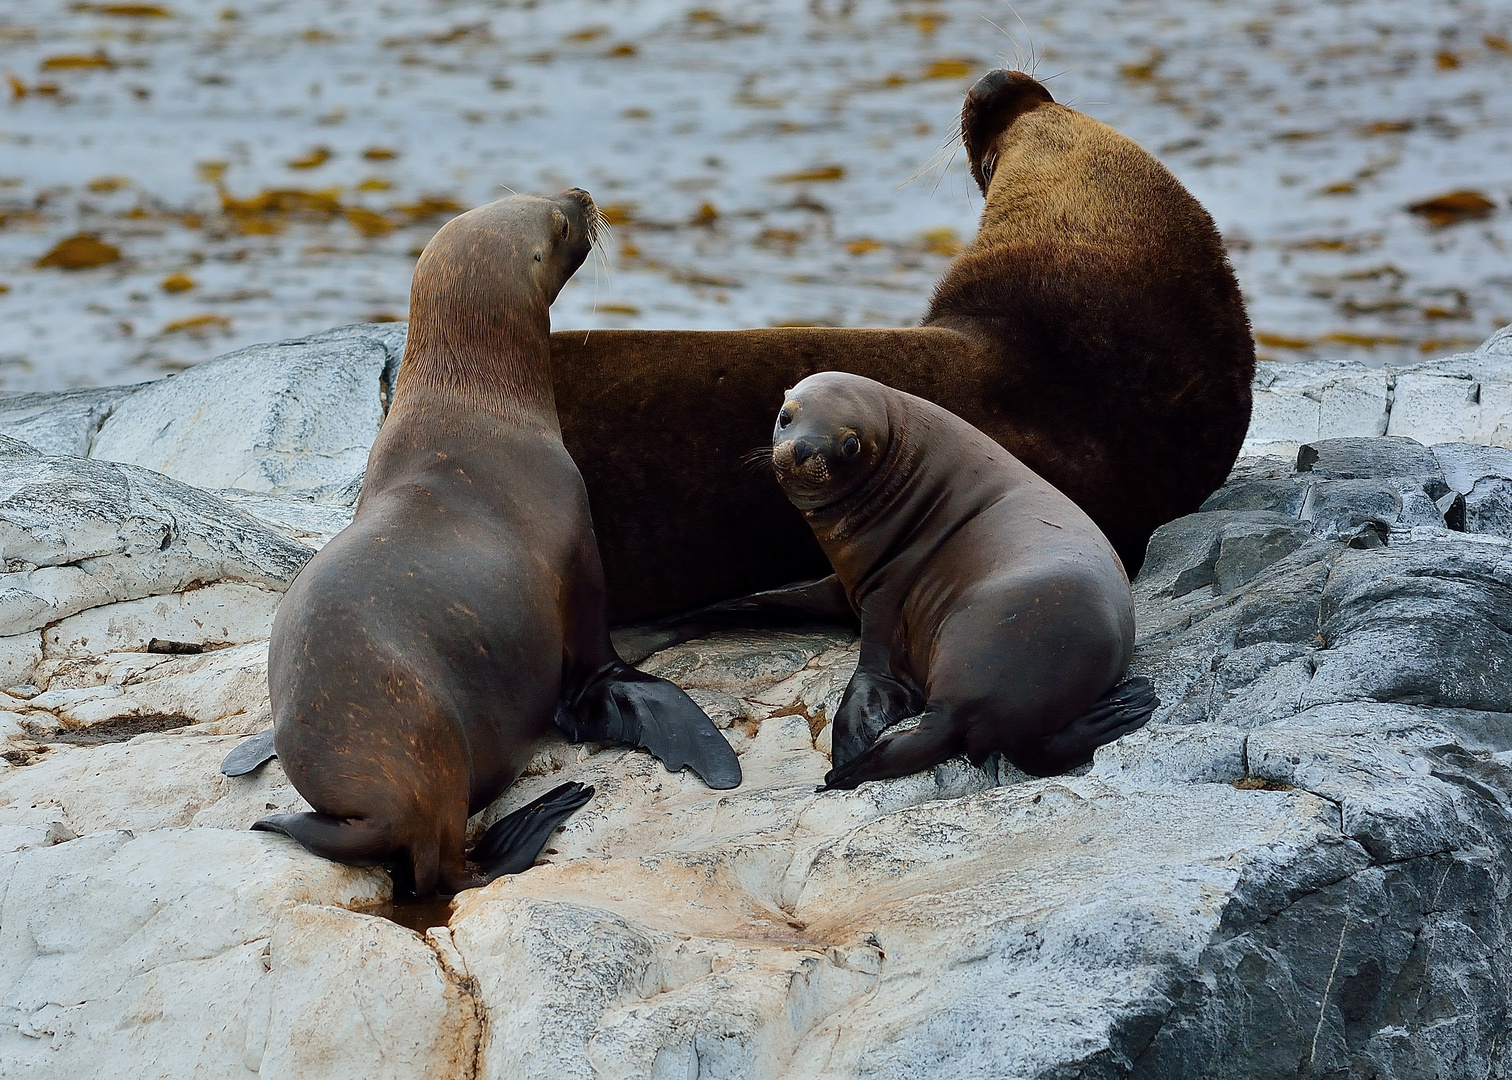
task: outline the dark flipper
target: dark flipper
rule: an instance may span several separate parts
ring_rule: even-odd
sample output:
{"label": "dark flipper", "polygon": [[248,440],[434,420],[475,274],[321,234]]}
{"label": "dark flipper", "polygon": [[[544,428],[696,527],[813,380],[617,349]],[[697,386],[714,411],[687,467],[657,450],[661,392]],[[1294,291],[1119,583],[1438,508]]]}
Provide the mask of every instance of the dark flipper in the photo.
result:
{"label": "dark flipper", "polygon": [[1091,761],[1096,748],[1144,726],[1160,703],[1150,680],[1142,676],[1132,676],[1123,680],[1094,704],[1091,710],[1048,739],[1038,757],[1020,767],[1037,775],[1056,775]]}
{"label": "dark flipper", "polygon": [[857,626],[857,618],[837,577],[831,576],[761,592],[649,623],[615,628],[612,637],[617,653],[630,663],[637,663],[657,651],[722,630],[782,627],[816,623]]}
{"label": "dark flipper", "polygon": [[587,803],[596,791],[593,787],[569,781],[492,824],[469,853],[468,858],[479,865],[486,880],[522,872],[532,865],[554,830],[573,813]]}
{"label": "dark flipper", "polygon": [[599,740],[645,748],[674,772],[689,766],[710,788],[727,789],[740,785],[741,769],[733,749],[703,711],[676,685],[622,664],[612,664],[603,669],[557,714],[557,726],[573,742]]}
{"label": "dark flipper", "polygon": [[921,695],[890,675],[858,666],[849,683],[837,709],[833,725],[831,758],[835,766],[840,769],[855,760],[876,742],[882,731],[896,722],[921,713],[925,704]]}
{"label": "dark flipper", "polygon": [[221,763],[221,772],[228,776],[241,776],[252,772],[276,756],[273,728],[268,729],[242,739]]}
{"label": "dark flipper", "polygon": [[899,777],[931,768],[962,752],[964,748],[960,733],[944,714],[933,710],[926,710],[919,718],[919,725],[900,730],[894,728],[883,732],[869,748],[849,762],[828,772],[822,790],[853,789],[864,781]]}
{"label": "dark flipper", "polygon": [[364,819],[345,819],[314,812],[276,815],[258,820],[251,826],[251,830],[282,833],[295,840],[312,853],[333,861],[360,866],[375,866],[391,855],[392,841],[387,830]]}

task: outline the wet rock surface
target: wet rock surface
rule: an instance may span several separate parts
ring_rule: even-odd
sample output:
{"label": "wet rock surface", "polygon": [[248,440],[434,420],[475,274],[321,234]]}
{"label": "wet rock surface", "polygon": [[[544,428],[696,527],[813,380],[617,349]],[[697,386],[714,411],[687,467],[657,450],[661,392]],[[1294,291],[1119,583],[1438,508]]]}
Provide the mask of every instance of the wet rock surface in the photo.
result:
{"label": "wet rock surface", "polygon": [[[217,765],[240,738],[268,727],[265,617],[298,566],[350,509],[317,493],[198,489],[137,467],[0,445],[0,534],[8,577],[68,570],[80,588],[0,593],[19,614],[0,658],[0,1074],[75,1077],[107,1059],[122,1075],[442,1077],[1000,1077],[1506,1076],[1511,968],[1505,901],[1512,888],[1512,547],[1501,495],[1512,485],[1512,451],[1495,446],[1362,437],[1311,438],[1292,456],[1247,457],[1202,511],[1158,530],[1139,581],[1137,670],[1155,680],[1163,702],[1151,725],[1105,748],[1081,775],[1032,780],[1001,763],[950,762],[925,774],[820,795],[833,713],[856,661],[855,639],[841,630],[728,632],[655,653],[643,666],[688,688],[739,752],[746,782],[720,793],[637,752],[546,742],[523,779],[471,823],[474,831],[568,779],[598,788],[528,872],[422,911],[393,907],[387,874],[327,864],[280,835],[245,831],[258,816],[307,808],[274,761],[249,777],[224,778]],[[369,363],[361,344],[332,350],[333,365]],[[247,454],[266,415],[246,406]],[[73,515],[66,492],[92,492]]]}

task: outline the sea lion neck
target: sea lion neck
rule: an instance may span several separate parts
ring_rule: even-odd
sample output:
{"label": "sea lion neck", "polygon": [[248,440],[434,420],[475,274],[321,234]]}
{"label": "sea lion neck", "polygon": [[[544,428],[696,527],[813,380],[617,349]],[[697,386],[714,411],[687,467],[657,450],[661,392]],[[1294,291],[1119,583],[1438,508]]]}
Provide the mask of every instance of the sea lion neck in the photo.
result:
{"label": "sea lion neck", "polygon": [[540,313],[511,312],[504,319],[473,311],[439,312],[433,307],[412,319],[400,372],[395,385],[393,410],[401,410],[408,401],[421,398],[440,399],[474,411],[521,419],[526,417],[548,419],[552,428],[558,427],[549,360],[549,319],[543,304]]}
{"label": "sea lion neck", "polygon": [[887,450],[864,484],[835,503],[802,512],[849,594],[858,599],[857,590],[876,567],[887,560],[888,553],[918,528],[920,511],[931,502],[930,489],[937,485],[926,462],[921,460],[929,426],[927,417],[910,408],[902,396],[889,393],[887,404],[889,435]]}
{"label": "sea lion neck", "polygon": [[441,400],[473,411],[511,417],[548,419],[556,429],[556,410],[550,367],[550,300],[536,283],[508,273],[487,250],[476,247],[469,251],[428,250],[417,267],[411,291],[411,318],[404,356],[395,388],[394,409],[401,410],[407,401],[423,397]]}

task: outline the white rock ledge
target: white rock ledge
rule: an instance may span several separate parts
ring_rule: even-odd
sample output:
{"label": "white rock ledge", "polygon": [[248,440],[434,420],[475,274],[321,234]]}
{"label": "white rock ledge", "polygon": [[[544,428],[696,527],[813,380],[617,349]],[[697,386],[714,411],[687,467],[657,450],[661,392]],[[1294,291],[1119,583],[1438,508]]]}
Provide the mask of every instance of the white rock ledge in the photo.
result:
{"label": "white rock ledge", "polygon": [[[1264,365],[1249,449],[1284,455],[1247,457],[1204,509],[1157,532],[1137,588],[1140,670],[1156,681],[1163,703],[1150,726],[1102,750],[1084,774],[1042,780],[955,760],[925,774],[820,795],[833,713],[857,657],[843,632],[727,633],[660,652],[644,665],[689,689],[741,755],[745,784],[717,793],[639,753],[547,742],[519,783],[471,823],[474,831],[568,778],[598,788],[530,871],[460,896],[447,923],[420,934],[386,918],[387,875],[325,863],[283,837],[245,830],[260,815],[308,809],[274,761],[253,776],[226,779],[217,764],[239,738],[268,726],[266,634],[275,601],[304,560],[345,522],[403,329],[358,327],[223,358],[149,387],[0,404],[0,680],[0,1026],[0,1075],[182,1077],[812,1078],[1141,1077],[1369,1076],[1384,1079],[1510,1075],[1512,852],[1512,453],[1469,443],[1506,444],[1512,337],[1502,332],[1475,353],[1396,370]],[[1298,473],[1296,449],[1325,435],[1415,435],[1321,444]],[[116,452],[136,465],[60,454]]]}
{"label": "white rock ledge", "polygon": [[1261,363],[1256,375],[1253,416],[1243,452],[1247,456],[1269,455],[1294,456],[1300,445],[1336,437],[1400,435],[1428,444],[1458,442],[1502,446],[1512,445],[1512,326],[1494,334],[1476,350],[1410,366],[1370,368],[1358,363]]}

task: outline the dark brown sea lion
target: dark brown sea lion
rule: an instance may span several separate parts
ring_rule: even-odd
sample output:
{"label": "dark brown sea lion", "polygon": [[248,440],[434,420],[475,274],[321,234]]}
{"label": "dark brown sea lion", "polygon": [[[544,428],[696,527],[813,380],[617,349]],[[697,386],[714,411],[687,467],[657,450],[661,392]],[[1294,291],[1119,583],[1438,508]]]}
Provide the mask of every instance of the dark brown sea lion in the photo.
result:
{"label": "dark brown sea lion", "polygon": [[601,331],[553,334],[552,359],[564,440],[582,470],[594,511],[615,624],[647,619],[826,574],[825,561],[807,530],[763,472],[742,467],[742,456],[768,443],[768,403],[807,375],[829,369],[861,374],[940,404],[980,428],[1078,503],[1106,533],[1132,572],[1138,572],[1149,535],[1162,523],[1195,510],[1229,473],[1249,422],[1254,352],[1244,305],[1218,233],[1206,211],[1154,157],[1107,125],[1053,102],[1044,87],[1022,73],[994,70],[970,89],[962,113],[963,140],[986,200],[977,237],[943,277],[921,327],[906,329],[761,329],[726,331]]}
{"label": "dark brown sea lion", "polygon": [[453,893],[529,866],[554,827],[593,794],[571,783],[491,827],[464,861],[466,820],[501,794],[524,770],[539,739],[555,724],[573,737],[644,745],[674,769],[689,764],[714,787],[734,787],[741,777],[735,754],[699,708],[674,685],[627,668],[609,644],[602,573],[583,483],[560,438],[549,370],[549,306],[590,250],[598,213],[587,193],[573,188],[552,199],[516,195],[474,210],[449,222],[424,249],[413,280],[409,340],[392,407],[372,450],[354,520],[306,565],[279,607],[272,632],[269,672],[276,749],[290,780],[317,812],[267,817],[252,827],[283,832],[323,857],[364,866],[393,861],[412,872],[415,894]]}
{"label": "dark brown sea lion", "polygon": [[[773,433],[772,462],[782,488],[812,529],[861,620],[860,661],[834,718],[833,762],[826,784],[837,789],[926,769],[964,751],[978,764],[995,751],[1026,772],[1050,776],[1090,760],[1094,748],[1144,724],[1156,704],[1146,679],[1120,684],[1135,647],[1133,599],[1124,569],[1108,540],[1076,505],[989,437],[939,406],[855,375],[821,372],[789,391]],[[883,730],[912,716],[916,725]]]}

